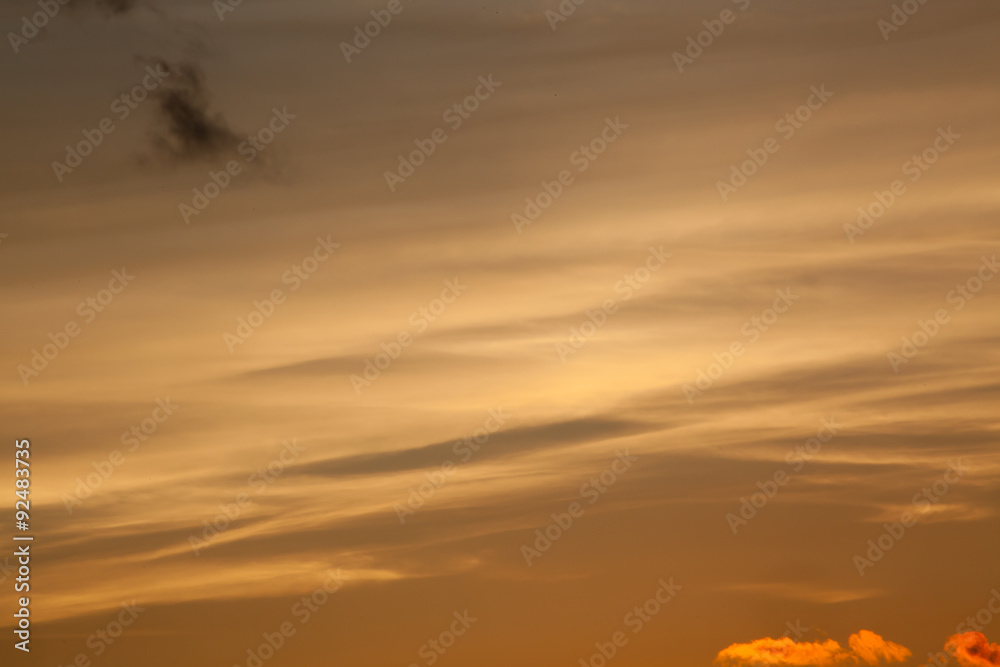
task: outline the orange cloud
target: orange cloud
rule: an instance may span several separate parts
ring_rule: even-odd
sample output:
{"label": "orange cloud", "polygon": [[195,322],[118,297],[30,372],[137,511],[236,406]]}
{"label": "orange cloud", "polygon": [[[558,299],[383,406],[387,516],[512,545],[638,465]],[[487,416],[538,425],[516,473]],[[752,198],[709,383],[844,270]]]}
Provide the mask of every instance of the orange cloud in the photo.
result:
{"label": "orange cloud", "polygon": [[850,651],[832,639],[821,642],[798,642],[786,637],[778,639],[765,638],[742,644],[733,644],[719,653],[716,658],[716,662],[737,667],[756,665],[768,665],[796,667],[825,667],[847,663],[877,665],[882,662],[900,662],[911,656],[911,652],[903,646],[885,640],[877,634],[863,629],[849,638]]}
{"label": "orange cloud", "polygon": [[798,642],[786,637],[779,639],[765,638],[742,644],[734,644],[720,652],[716,658],[717,662],[732,665],[766,665],[821,666],[833,664],[840,661],[846,653],[837,641],[829,640],[822,643],[814,642]]}
{"label": "orange cloud", "polygon": [[849,645],[857,661],[870,665],[876,665],[882,662],[902,662],[912,656],[911,651],[901,645],[887,641],[877,634],[867,630],[861,630],[849,638]]}
{"label": "orange cloud", "polygon": [[1000,644],[990,644],[983,633],[971,631],[951,636],[948,640],[945,647],[948,652],[952,654],[963,667],[993,667],[1000,666]]}

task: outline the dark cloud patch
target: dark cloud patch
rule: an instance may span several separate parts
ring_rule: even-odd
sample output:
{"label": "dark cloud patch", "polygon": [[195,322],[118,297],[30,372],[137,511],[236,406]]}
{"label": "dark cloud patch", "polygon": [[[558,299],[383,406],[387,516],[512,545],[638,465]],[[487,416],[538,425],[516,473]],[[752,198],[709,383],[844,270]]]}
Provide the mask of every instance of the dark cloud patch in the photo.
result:
{"label": "dark cloud patch", "polygon": [[[156,112],[159,128],[154,131],[153,143],[160,152],[177,160],[194,160],[216,156],[236,148],[241,140],[220,114],[211,112],[205,84],[205,75],[199,64],[191,60],[171,64],[162,58],[157,57],[145,62],[161,72],[168,72],[168,78],[151,95],[157,103]],[[126,15],[138,7],[138,0],[72,0],[69,7],[80,10],[95,10],[106,16]],[[163,14],[154,8],[149,8],[164,18]]]}
{"label": "dark cloud patch", "polygon": [[[476,460],[492,459],[530,451],[535,452],[545,448],[562,447],[633,435],[658,428],[642,422],[595,417],[516,428],[496,433],[490,436],[489,444],[476,453]],[[443,460],[457,458],[454,451],[455,441],[450,440],[416,448],[391,452],[356,455],[312,462],[295,468],[292,473],[331,477],[396,472],[440,465]]]}
{"label": "dark cloud patch", "polygon": [[198,64],[189,61],[171,65],[163,60],[154,60],[151,65],[169,74],[162,85],[152,95],[157,104],[156,111],[158,127],[153,138],[155,146],[164,153],[178,160],[195,160],[219,155],[236,149],[241,139],[220,114],[210,111],[204,73]]}
{"label": "dark cloud patch", "polygon": [[81,9],[95,9],[107,15],[121,15],[126,14],[135,9],[138,3],[134,0],[73,0],[70,4],[71,7]]}

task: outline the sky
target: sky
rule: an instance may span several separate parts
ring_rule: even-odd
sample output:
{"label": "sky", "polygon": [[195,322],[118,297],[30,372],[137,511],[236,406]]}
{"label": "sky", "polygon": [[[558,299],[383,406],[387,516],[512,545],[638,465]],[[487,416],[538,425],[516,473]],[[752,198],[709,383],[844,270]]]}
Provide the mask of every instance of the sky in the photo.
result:
{"label": "sky", "polygon": [[456,665],[733,667],[922,664],[1000,666],[998,323],[999,5],[981,1],[583,0],[430,1],[78,0],[66,6],[11,0],[1,7],[0,284],[6,322],[0,334],[0,412],[9,442],[31,441],[31,654],[14,649],[15,542],[0,551],[5,664],[283,667]]}

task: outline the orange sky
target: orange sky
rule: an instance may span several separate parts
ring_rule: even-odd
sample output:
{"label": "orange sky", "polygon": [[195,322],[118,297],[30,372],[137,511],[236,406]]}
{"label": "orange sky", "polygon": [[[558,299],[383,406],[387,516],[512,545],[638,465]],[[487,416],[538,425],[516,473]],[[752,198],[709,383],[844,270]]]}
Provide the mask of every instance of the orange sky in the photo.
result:
{"label": "orange sky", "polygon": [[[929,1],[896,27],[892,2],[658,1],[560,3],[517,0],[487,3],[246,0],[220,20],[210,0],[146,1],[117,13],[96,0],[61,9],[37,35],[0,56],[5,101],[0,106],[0,284],[7,322],[0,334],[0,408],[9,439],[32,439],[33,653],[25,657],[5,644],[3,664],[69,665],[82,654],[95,665],[241,665],[273,633],[292,628],[266,666],[579,665],[611,642],[621,667],[708,667],[723,651],[803,628],[795,653],[826,646],[837,660],[893,657],[915,667],[965,631],[1000,639],[998,481],[997,159],[1000,155],[1000,6],[980,0]],[[18,32],[38,5],[18,0],[0,9],[0,27]],[[88,638],[121,617],[123,603],[143,609],[110,645]],[[15,605],[5,549],[0,556],[3,610]],[[354,29],[380,17],[388,23],[361,49]],[[100,144],[71,167],[66,148],[100,136]],[[850,639],[867,630],[912,656]]]}

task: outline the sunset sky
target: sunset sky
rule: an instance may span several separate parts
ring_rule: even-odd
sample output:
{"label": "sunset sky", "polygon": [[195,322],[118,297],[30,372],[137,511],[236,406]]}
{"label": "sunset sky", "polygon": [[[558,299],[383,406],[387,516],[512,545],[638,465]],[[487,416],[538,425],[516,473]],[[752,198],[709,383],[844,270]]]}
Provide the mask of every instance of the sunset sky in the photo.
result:
{"label": "sunset sky", "polygon": [[[1000,352],[1000,228],[1000,4],[989,0],[811,0],[488,0],[242,0],[75,0],[32,31],[38,0],[9,0],[0,9],[5,51],[0,58],[0,272],[5,321],[0,338],[0,412],[8,441],[31,440],[31,655],[13,649],[14,547],[0,551],[3,665],[176,667],[467,666],[790,667],[927,663],[939,651],[952,667],[998,667],[1000,634]],[[258,647],[290,627],[266,660]],[[119,638],[94,639],[127,617]]]}

